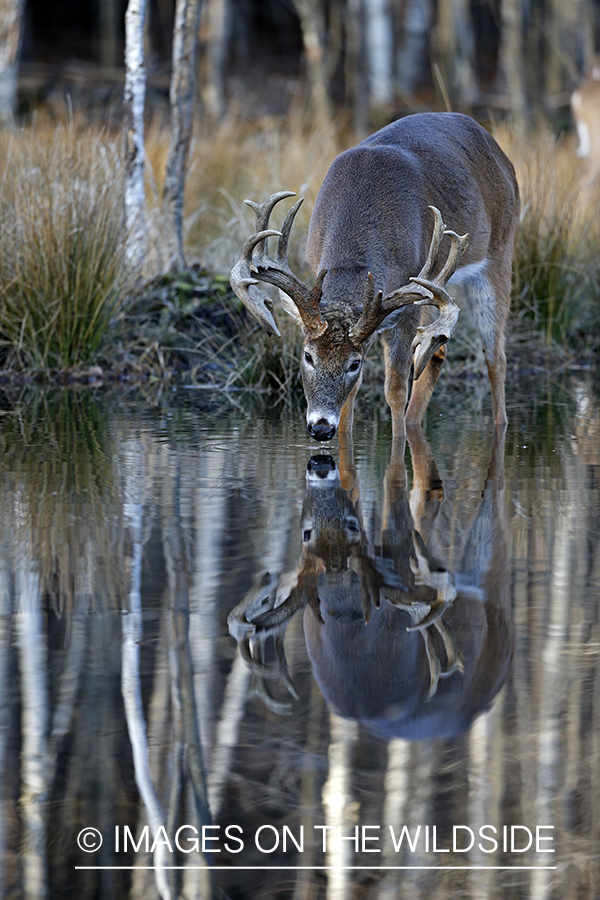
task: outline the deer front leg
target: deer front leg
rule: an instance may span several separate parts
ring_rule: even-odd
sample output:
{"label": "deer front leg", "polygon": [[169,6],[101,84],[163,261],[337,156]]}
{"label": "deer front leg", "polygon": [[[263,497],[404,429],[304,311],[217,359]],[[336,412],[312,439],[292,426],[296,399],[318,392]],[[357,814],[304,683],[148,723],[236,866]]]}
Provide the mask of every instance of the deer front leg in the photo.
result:
{"label": "deer front leg", "polygon": [[494,342],[490,342],[489,348],[484,345],[485,355],[491,389],[492,412],[495,426],[499,428],[505,427],[508,422],[505,403],[505,391],[506,359],[504,349],[504,336],[502,335]]}
{"label": "deer front leg", "polygon": [[422,424],[421,423],[439,377],[446,353],[446,346],[443,345],[436,350],[419,379],[413,382],[410,400],[406,414],[406,423],[415,426]]}
{"label": "deer front leg", "polygon": [[362,371],[357,382],[349,395],[342,408],[338,428],[338,433],[340,441],[347,445],[352,446],[352,437],[355,400],[362,382]]}
{"label": "deer front leg", "polygon": [[406,439],[405,418],[406,405],[408,396],[408,381],[411,363],[410,354],[405,344],[397,334],[391,331],[391,335],[384,333],[383,338],[385,369],[385,397],[391,412],[393,441],[396,448],[403,453],[404,444]]}

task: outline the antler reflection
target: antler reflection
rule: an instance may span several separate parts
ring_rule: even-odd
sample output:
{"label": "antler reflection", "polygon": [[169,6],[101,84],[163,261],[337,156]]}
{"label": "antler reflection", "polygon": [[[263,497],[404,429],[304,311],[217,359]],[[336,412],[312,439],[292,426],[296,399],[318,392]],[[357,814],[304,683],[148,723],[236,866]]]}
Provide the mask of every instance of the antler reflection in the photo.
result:
{"label": "antler reflection", "polygon": [[[464,660],[451,628],[442,618],[457,596],[454,577],[428,550],[423,535],[415,528],[408,502],[404,464],[394,457],[386,483],[387,513],[383,545],[377,549],[371,546],[363,526],[358,503],[350,498],[359,494],[353,464],[346,457],[339,472],[330,456],[320,455],[311,458],[307,468],[307,488],[301,517],[302,555],[296,567],[280,576],[265,574],[230,614],[228,621],[230,633],[237,640],[241,655],[252,671],[252,693],[261,697],[268,707],[282,714],[291,712],[291,702],[275,699],[268,686],[274,679],[284,685],[288,696],[298,699],[285,656],[284,637],[287,626],[298,610],[309,607],[317,622],[323,625],[322,593],[338,602],[358,593],[364,626],[371,621],[373,610],[386,605],[391,610],[408,613],[410,624],[403,626],[407,634],[417,631],[423,640],[428,669],[428,698],[435,697],[440,679],[464,670]],[[441,491],[432,489],[441,483],[433,459],[418,442],[412,454],[419,486],[431,500],[423,506],[422,522],[431,530],[441,501]],[[328,616],[335,616],[335,610],[329,605]]]}

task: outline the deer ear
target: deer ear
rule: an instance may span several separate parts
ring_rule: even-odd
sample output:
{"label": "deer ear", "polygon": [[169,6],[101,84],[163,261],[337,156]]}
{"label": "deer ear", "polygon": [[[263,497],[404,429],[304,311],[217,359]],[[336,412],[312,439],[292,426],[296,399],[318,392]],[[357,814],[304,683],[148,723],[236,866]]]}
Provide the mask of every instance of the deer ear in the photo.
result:
{"label": "deer ear", "polygon": [[306,330],[296,305],[290,297],[279,288],[279,298],[283,308],[294,320],[305,333]]}

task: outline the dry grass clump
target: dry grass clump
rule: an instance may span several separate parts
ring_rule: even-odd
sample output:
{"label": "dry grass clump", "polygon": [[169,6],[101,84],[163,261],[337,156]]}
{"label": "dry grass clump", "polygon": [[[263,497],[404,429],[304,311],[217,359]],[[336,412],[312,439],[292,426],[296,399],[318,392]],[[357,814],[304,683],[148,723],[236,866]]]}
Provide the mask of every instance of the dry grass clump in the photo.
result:
{"label": "dry grass clump", "polygon": [[123,168],[118,147],[95,133],[79,134],[73,125],[53,127],[41,126],[2,134],[2,156],[6,161],[1,176],[0,287],[0,359],[7,365],[33,369],[64,368],[88,363],[95,357],[104,340],[109,323],[121,304],[128,273],[126,260],[123,209]]}
{"label": "dry grass clump", "polygon": [[514,162],[520,187],[522,206],[521,221],[515,241],[514,268],[513,313],[522,322],[529,322],[533,331],[548,345],[557,344],[579,351],[590,352],[599,347],[598,330],[600,323],[600,258],[598,254],[600,231],[596,213],[600,199],[600,186],[586,183],[584,168],[576,157],[569,137],[561,139],[542,133],[530,139],[526,145],[515,145],[514,138],[508,140],[507,151]]}

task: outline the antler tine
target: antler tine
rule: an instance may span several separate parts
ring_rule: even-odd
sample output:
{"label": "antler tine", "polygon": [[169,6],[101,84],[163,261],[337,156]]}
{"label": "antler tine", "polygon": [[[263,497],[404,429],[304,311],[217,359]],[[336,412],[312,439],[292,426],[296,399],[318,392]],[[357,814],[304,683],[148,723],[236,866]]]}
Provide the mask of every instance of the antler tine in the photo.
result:
{"label": "antler tine", "polygon": [[441,636],[443,641],[447,660],[446,668],[441,673],[441,677],[448,677],[457,672],[464,673],[465,667],[465,659],[457,640],[451,628],[441,620],[435,621],[435,628]]}
{"label": "antler tine", "polygon": [[434,215],[434,226],[427,258],[425,263],[418,275],[417,278],[429,278],[438,258],[443,237],[446,232],[441,213],[437,207],[429,205]]}
{"label": "antler tine", "polygon": [[280,191],[272,194],[261,204],[255,202],[249,199],[245,199],[244,203],[254,210],[256,217],[256,227],[257,231],[265,230],[268,226],[270,216],[276,204],[282,200],[291,197],[296,196],[295,192],[289,191]]}
{"label": "antler tine", "polygon": [[279,672],[285,686],[289,694],[297,701],[300,699],[292,680],[290,674],[285,653],[283,635],[277,635],[275,642],[275,648]]}
{"label": "antler tine", "polygon": [[366,286],[362,312],[359,318],[349,331],[349,339],[355,346],[359,347],[377,328],[385,316],[381,308],[383,296],[383,292],[379,290],[375,296],[374,289],[374,278],[370,271],[367,276],[367,286]]}
{"label": "antler tine", "polygon": [[[250,200],[244,201],[256,214],[256,232],[245,242],[240,259],[232,269],[230,282],[234,292],[269,334],[281,336],[272,315],[272,301],[256,285],[261,281],[272,284],[289,296],[297,307],[305,328],[316,338],[326,330],[328,324],[320,316],[319,307],[326,270],[320,272],[311,291],[290,269],[287,256],[287,250],[290,231],[303,199],[298,200],[287,213],[281,232],[269,229],[269,219],[275,205],[282,200],[296,195],[292,191],[282,191],[273,194],[260,204]],[[270,257],[268,251],[268,239],[271,235],[279,237],[276,259]]]}
{"label": "antler tine", "polygon": [[283,262],[287,264],[287,249],[290,232],[297,213],[304,201],[304,198],[299,198],[296,202],[290,209],[287,214],[281,230],[281,236],[278,242],[277,253],[277,258],[278,262]]}
{"label": "antler tine", "polygon": [[[282,191],[270,195],[264,202],[260,204],[248,199],[244,200],[245,205],[249,206],[255,213],[256,219],[256,235],[261,232],[268,230],[270,216],[276,204],[282,200],[291,197],[296,196],[295,192],[287,191]],[[258,249],[260,254],[264,254],[268,255],[266,242],[262,247],[258,248],[258,244],[264,239],[261,238],[255,245]]]}
{"label": "antler tine", "polygon": [[252,269],[253,265],[253,259],[254,249],[262,242],[270,236],[277,236],[281,237],[281,232],[271,229],[267,230],[263,230],[252,235],[246,240],[243,246],[240,258],[246,262]]}
{"label": "antler tine", "polygon": [[271,711],[278,715],[290,715],[292,712],[292,704],[287,701],[282,701],[276,700],[268,690],[265,679],[253,673],[249,693],[249,697],[256,697],[261,700]]}
{"label": "antler tine", "polygon": [[[267,680],[277,680],[282,682],[288,694],[298,701],[299,696],[292,681],[286,659],[283,638],[283,633],[288,622],[283,625],[283,631],[265,632],[259,632],[247,637],[245,643],[239,644],[242,657],[252,672],[251,692],[262,699],[268,707],[281,714],[289,714],[292,710],[289,702],[275,700],[267,687]],[[265,645],[271,635],[274,639],[275,653],[277,662],[276,666],[267,665],[263,662]]]}
{"label": "antler tine", "polygon": [[429,668],[430,682],[427,694],[428,701],[433,698],[437,692],[438,685],[441,674],[441,663],[437,654],[435,646],[431,635],[427,629],[425,628],[419,630],[424,642],[425,650]]}
{"label": "antler tine", "polygon": [[459,316],[459,308],[453,299],[443,287],[453,275],[468,245],[468,234],[460,236],[455,232],[447,229],[443,232],[451,237],[451,247],[447,260],[439,274],[432,280],[418,276],[410,280],[431,292],[433,299],[420,301],[421,304],[431,303],[437,306],[440,312],[438,318],[428,326],[420,326],[412,344],[414,375],[415,380],[421,375],[430,359],[439,348],[449,340]]}
{"label": "antler tine", "polygon": [[[443,234],[448,235],[451,239],[451,248],[447,260],[438,276],[434,279],[434,283],[441,285],[445,285],[448,280],[452,277],[462,257],[468,246],[469,240],[468,234],[460,236],[455,232],[449,229],[444,229]],[[420,275],[419,277],[428,277]]]}
{"label": "antler tine", "polygon": [[[433,295],[428,286],[423,287],[417,284],[406,285],[384,297],[382,291],[374,292],[373,274],[369,272],[363,305],[363,310],[359,319],[349,331],[349,339],[357,348],[374,333],[390,314],[403,306],[411,305],[419,301],[426,302],[433,302]],[[429,271],[428,264],[431,253],[431,247],[427,262],[421,271]],[[438,241],[435,231],[431,242]],[[411,279],[412,283],[417,279]]]}

